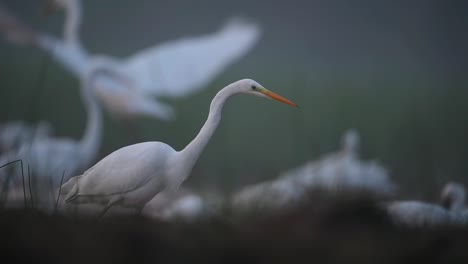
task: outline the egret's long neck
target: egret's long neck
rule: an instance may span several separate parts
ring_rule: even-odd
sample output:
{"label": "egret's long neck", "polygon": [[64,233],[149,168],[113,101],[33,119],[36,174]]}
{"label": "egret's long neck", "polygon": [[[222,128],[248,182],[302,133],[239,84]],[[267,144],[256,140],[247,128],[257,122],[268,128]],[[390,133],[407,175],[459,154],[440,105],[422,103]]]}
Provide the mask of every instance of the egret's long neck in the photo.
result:
{"label": "egret's long neck", "polygon": [[79,38],[79,28],[81,24],[81,7],[80,0],[67,0],[66,3],[65,10],[66,14],[66,18],[64,28],[64,40],[66,44],[73,45],[80,45]]}
{"label": "egret's long neck", "polygon": [[232,86],[228,86],[223,89],[219,91],[212,101],[210,107],[208,118],[196,137],[182,150],[180,152],[190,171],[193,166],[211,138],[214,132],[220,123],[222,111],[224,105],[227,99],[231,96],[235,94]]}

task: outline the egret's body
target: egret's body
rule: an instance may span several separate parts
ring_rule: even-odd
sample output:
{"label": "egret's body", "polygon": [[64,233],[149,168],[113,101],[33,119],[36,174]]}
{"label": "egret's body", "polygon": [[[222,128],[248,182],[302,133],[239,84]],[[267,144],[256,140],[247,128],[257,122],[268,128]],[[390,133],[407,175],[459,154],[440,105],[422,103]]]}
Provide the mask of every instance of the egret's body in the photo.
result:
{"label": "egret's body", "polygon": [[[85,203],[90,202],[103,204],[112,203],[113,201],[122,200],[121,205],[125,207],[135,207],[140,204],[143,205],[161,191],[166,184],[166,178],[171,176],[169,164],[176,158],[176,151],[168,145],[160,142],[145,142],[124,147],[115,151],[85,172],[83,175],[72,178],[70,183],[77,181],[73,186],[72,195],[66,199],[78,203]],[[66,193],[69,188],[68,185],[63,185],[63,192]]]}
{"label": "egret's body", "polygon": [[[100,59],[112,71],[119,72],[122,78],[130,81],[126,82],[107,76],[103,76],[97,80],[97,94],[103,105],[114,117],[127,120],[139,116],[148,116],[164,120],[173,119],[174,111],[168,104],[155,100],[154,96],[177,97],[184,96],[203,88],[228,66],[247,53],[258,40],[260,31],[257,25],[240,21],[230,21],[218,31],[204,36],[185,38],[155,46],[140,51],[126,59],[115,59],[101,55],[95,56],[88,53],[82,46],[79,39],[78,33],[81,22],[81,9],[79,0],[50,0],[65,9],[66,15],[63,40],[41,33],[34,33],[23,29],[21,34],[21,26],[11,26],[5,30],[9,35],[32,35],[26,39],[48,52],[69,71],[79,78],[88,72],[91,59]],[[2,24],[0,15],[0,30]]]}
{"label": "egret's body", "polygon": [[233,95],[243,93],[274,99],[296,107],[295,104],[267,90],[253,80],[245,79],[231,84],[220,90],[211,102],[208,118],[198,134],[183,150],[177,151],[165,143],[159,142],[147,142],[131,145],[117,150],[104,158],[82,175],[71,178],[62,188],[66,195],[65,199],[69,203],[97,203],[105,205],[103,214],[114,205],[136,208],[139,212],[146,203],[163,190],[171,191],[176,190],[189,175],[198,158],[216,129],[221,119],[221,111],[227,99]]}

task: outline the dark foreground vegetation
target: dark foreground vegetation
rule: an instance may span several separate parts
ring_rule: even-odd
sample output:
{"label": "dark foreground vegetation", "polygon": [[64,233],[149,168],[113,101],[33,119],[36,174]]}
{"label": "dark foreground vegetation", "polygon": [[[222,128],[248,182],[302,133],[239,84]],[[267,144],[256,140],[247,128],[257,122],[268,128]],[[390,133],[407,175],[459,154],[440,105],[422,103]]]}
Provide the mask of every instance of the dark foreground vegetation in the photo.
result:
{"label": "dark foreground vegetation", "polygon": [[236,217],[227,212],[218,217],[194,223],[167,223],[142,217],[109,217],[100,219],[80,218],[57,215],[47,215],[33,210],[5,210],[0,213],[0,232],[1,263],[202,263],[404,263],[468,263],[468,229],[448,227],[411,229],[396,226],[391,223],[385,212],[376,207],[373,201],[364,197],[344,197],[332,198],[319,196],[312,199],[300,207],[279,215]]}

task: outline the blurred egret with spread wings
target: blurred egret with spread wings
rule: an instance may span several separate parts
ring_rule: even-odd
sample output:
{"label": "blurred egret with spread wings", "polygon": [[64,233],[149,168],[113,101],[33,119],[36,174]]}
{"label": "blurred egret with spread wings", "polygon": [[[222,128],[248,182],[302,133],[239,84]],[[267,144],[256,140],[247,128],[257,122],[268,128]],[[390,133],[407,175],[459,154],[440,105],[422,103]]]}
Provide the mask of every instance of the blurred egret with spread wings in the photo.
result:
{"label": "blurred egret with spread wings", "polygon": [[243,79],[227,86],[218,92],[211,103],[207,120],[196,137],[181,151],[177,151],[165,143],[159,142],[145,142],[124,147],[115,151],[104,158],[80,176],[73,177],[66,183],[62,187],[66,203],[82,204],[87,203],[100,204],[104,206],[101,216],[114,205],[125,207],[135,208],[140,212],[147,202],[163,190],[170,191],[176,190],[189,175],[198,158],[211,138],[221,119],[222,110],[227,99],[234,95],[242,93],[272,99],[297,107],[296,104],[268,90],[253,80]]}
{"label": "blurred egret with spread wings", "polygon": [[122,119],[132,119],[137,116],[147,116],[166,120],[174,118],[174,110],[168,105],[155,99],[154,96],[181,97],[206,87],[212,80],[230,65],[242,57],[252,48],[259,38],[260,34],[260,29],[258,25],[239,19],[231,19],[218,31],[210,34],[194,37],[187,37],[177,40],[160,44],[140,51],[126,59],[115,59],[99,55],[95,56],[90,55],[81,45],[78,32],[81,22],[81,6],[79,0],[49,0],[50,5],[65,9],[66,15],[63,40],[41,33],[36,33],[22,25],[5,11],[0,13],[0,27],[9,39],[16,42],[33,44],[49,52],[64,66],[72,73],[78,77],[84,74],[90,66],[90,58],[95,57],[115,72],[119,72],[126,79],[132,81],[123,83],[113,78],[106,76],[97,80],[97,93],[105,108],[115,117]]}

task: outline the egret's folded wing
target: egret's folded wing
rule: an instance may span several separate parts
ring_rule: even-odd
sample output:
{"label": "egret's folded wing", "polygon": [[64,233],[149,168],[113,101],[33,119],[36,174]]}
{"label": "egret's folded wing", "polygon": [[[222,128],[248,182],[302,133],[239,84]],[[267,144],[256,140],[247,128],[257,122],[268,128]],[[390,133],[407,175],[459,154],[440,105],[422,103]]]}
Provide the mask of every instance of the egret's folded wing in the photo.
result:
{"label": "egret's folded wing", "polygon": [[[112,153],[100,161],[94,166],[85,172],[77,182],[79,185],[77,195],[87,195],[92,196],[109,195],[128,192],[136,189],[144,185],[153,178],[152,175],[160,175],[162,178],[166,162],[167,151],[174,150],[165,144],[153,142],[147,142],[124,147]],[[159,144],[155,148],[154,144]]]}
{"label": "egret's folded wing", "polygon": [[125,70],[138,82],[143,92],[157,95],[177,97],[188,94],[204,87],[219,74],[229,65],[246,54],[252,48],[259,38],[260,30],[258,25],[237,19],[238,20],[231,20],[217,32],[199,37],[188,37],[174,41],[155,46],[142,51],[132,56],[125,61],[123,65]]}

